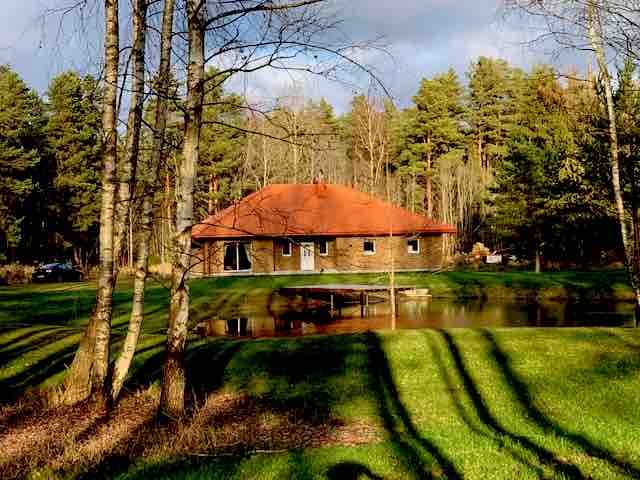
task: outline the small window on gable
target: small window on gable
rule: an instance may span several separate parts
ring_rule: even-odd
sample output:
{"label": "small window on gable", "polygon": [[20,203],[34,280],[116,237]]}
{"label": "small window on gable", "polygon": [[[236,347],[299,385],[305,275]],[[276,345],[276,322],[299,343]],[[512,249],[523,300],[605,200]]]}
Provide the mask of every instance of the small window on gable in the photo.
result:
{"label": "small window on gable", "polygon": [[284,240],[282,243],[282,256],[287,256],[287,257],[292,255],[292,251],[291,242],[288,240]]}
{"label": "small window on gable", "polygon": [[318,242],[319,255],[322,256],[328,256],[329,252],[329,248],[328,241],[326,240],[322,240]]}
{"label": "small window on gable", "polygon": [[366,255],[371,255],[375,254],[375,240],[370,239],[366,239],[363,243],[363,253]]}
{"label": "small window on gable", "polygon": [[407,245],[408,253],[411,254],[416,254],[420,253],[420,248],[419,239],[415,238],[417,239],[411,239],[407,240]]}

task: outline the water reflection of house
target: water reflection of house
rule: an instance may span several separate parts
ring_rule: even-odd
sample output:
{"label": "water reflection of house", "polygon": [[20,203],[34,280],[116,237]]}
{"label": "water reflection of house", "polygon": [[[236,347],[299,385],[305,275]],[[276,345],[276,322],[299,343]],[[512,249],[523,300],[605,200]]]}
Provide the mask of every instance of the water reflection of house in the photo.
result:
{"label": "water reflection of house", "polygon": [[246,317],[238,317],[227,319],[213,319],[198,325],[198,334],[206,336],[256,337],[284,335],[292,333],[302,334],[304,329],[303,322],[299,319],[285,319],[267,314],[253,314]]}
{"label": "water reflection of house", "polygon": [[443,262],[443,236],[455,233],[455,227],[439,223],[345,186],[318,184],[290,184],[286,185],[272,185],[248,196],[235,205],[207,219],[193,228],[196,261],[192,269],[195,274],[246,273],[383,271],[389,269],[390,249],[393,249],[396,270],[426,270],[438,268]]}

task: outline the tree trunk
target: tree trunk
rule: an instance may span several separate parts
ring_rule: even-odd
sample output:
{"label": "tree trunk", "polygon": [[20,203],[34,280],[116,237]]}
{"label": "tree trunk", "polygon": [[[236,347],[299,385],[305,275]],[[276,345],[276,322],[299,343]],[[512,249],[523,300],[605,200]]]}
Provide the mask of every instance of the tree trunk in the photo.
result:
{"label": "tree trunk", "polygon": [[262,140],[262,152],[263,169],[262,188],[267,187],[268,181],[269,163],[267,153],[267,139],[263,135]]}
{"label": "tree trunk", "polygon": [[[393,242],[394,239],[393,234],[393,214],[390,212],[389,221],[389,269],[390,273],[389,278],[390,282],[389,286],[390,296],[391,318],[391,325],[392,331],[396,329],[397,318],[396,305],[395,265],[395,254]],[[392,198],[390,180],[389,165],[387,161],[386,170],[386,178],[387,202],[391,203]]]}
{"label": "tree trunk", "polygon": [[141,223],[137,249],[136,268],[133,291],[132,310],[127,333],[122,350],[115,364],[111,393],[111,397],[114,402],[118,397],[129,370],[136,349],[140,331],[144,316],[144,300],[146,279],[148,275],[148,268],[149,246],[153,230],[153,202],[157,187],[156,186],[164,148],[165,134],[167,120],[171,51],[175,0],[165,0],[162,25],[160,66],[158,74],[159,80],[157,101],[155,111],[153,144],[151,154],[149,175],[146,181],[141,214]]}
{"label": "tree trunk", "polygon": [[163,251],[163,263],[171,263],[173,259],[171,252],[171,244],[173,236],[173,229],[172,225],[173,221],[173,212],[172,210],[173,196],[171,192],[171,180],[170,175],[168,172],[165,177],[165,195],[164,199],[166,206],[166,217],[163,222],[165,232],[164,236]]}
{"label": "tree trunk", "polygon": [[632,235],[629,231],[623,199],[620,179],[619,150],[616,118],[611,81],[606,59],[602,34],[600,11],[600,6],[598,0],[589,0],[587,6],[589,33],[591,44],[594,50],[604,86],[609,126],[612,183],[616,208],[625,256],[625,264],[630,280],[631,286],[636,296],[636,312],[640,312],[640,256],[636,245],[640,240],[637,233],[640,229],[637,225],[632,225]]}
{"label": "tree trunk", "polygon": [[116,187],[115,178],[116,174],[118,137],[116,123],[119,53],[118,0],[105,0],[105,84],[104,89],[102,126],[104,134],[103,169],[99,240],[100,270],[97,285],[96,304],[88,325],[65,380],[61,394],[54,402],[69,405],[76,404],[92,396],[99,403],[106,404],[106,382],[108,370],[114,279],[114,207]]}
{"label": "tree trunk", "polygon": [[[118,190],[118,202],[116,210],[116,215],[114,239],[114,254],[116,262],[119,262],[126,228],[129,222],[132,209],[132,203],[131,198],[134,192],[138,159],[139,155],[140,134],[143,112],[145,72],[146,15],[148,0],[135,0],[133,11],[133,40],[131,56],[133,60],[133,66],[130,104],[128,116],[126,141],[125,146],[125,156],[121,165],[120,182]],[[118,263],[115,264],[117,278]]]}
{"label": "tree trunk", "polygon": [[214,206],[213,195],[214,190],[213,186],[214,182],[214,175],[210,173],[209,177],[208,188],[208,204],[207,213],[208,215],[212,215]]}
{"label": "tree trunk", "polygon": [[218,199],[217,195],[219,190],[219,180],[217,176],[211,173],[209,177],[208,194],[208,209],[207,211],[208,215],[214,215],[218,213]]}
{"label": "tree trunk", "polygon": [[432,165],[431,142],[430,137],[427,141],[427,149],[428,147],[427,156],[426,183],[427,217],[431,219],[433,215],[432,174]]}
{"label": "tree trunk", "polygon": [[180,163],[176,185],[176,231],[174,243],[174,259],[172,265],[172,287],[165,362],[161,398],[161,410],[171,417],[178,417],[184,415],[185,403],[184,399],[186,380],[184,360],[189,312],[189,296],[186,281],[190,265],[191,249],[191,234],[193,222],[193,191],[199,155],[199,146],[204,94],[204,24],[201,17],[203,0],[187,0],[187,14],[189,46],[187,80],[187,96],[182,159]]}
{"label": "tree trunk", "polygon": [[298,183],[298,164],[299,160],[298,155],[299,157],[298,146],[298,140],[297,136],[298,132],[297,114],[294,109],[293,114],[293,146],[292,144],[293,150],[293,183],[296,184]]}

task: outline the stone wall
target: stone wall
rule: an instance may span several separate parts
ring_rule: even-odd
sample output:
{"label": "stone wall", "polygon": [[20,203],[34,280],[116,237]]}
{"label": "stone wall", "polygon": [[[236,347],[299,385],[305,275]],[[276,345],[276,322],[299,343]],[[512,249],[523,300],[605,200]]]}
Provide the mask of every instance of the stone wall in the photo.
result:
{"label": "stone wall", "polygon": [[[314,242],[315,258],[315,271],[338,271],[342,272],[357,271],[383,271],[388,269],[390,264],[390,249],[393,247],[395,270],[433,270],[441,267],[443,258],[443,235],[426,235],[419,238],[420,251],[416,253],[409,253],[407,239],[399,237],[341,237],[328,240],[328,255],[320,256],[318,242]],[[266,239],[253,239],[251,243],[250,253],[252,258],[252,273],[297,272],[301,270],[300,249],[302,240],[291,243],[291,256],[283,256],[281,241]],[[196,274],[210,274],[223,273],[223,246],[225,242],[207,242],[206,246],[194,253],[197,260],[192,270]],[[373,240],[375,244],[375,254],[366,254],[362,248],[365,239]]]}

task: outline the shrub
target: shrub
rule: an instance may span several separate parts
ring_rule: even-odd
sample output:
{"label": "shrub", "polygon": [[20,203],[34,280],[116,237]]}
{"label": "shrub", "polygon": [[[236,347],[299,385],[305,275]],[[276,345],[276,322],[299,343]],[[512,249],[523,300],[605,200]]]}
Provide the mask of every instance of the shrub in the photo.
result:
{"label": "shrub", "polygon": [[32,275],[35,269],[33,266],[14,263],[6,265],[0,266],[0,285],[15,284],[23,284],[30,283]]}

